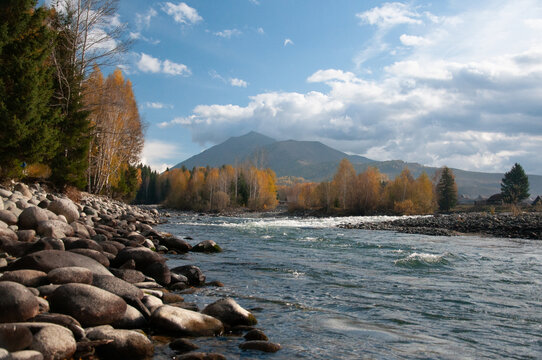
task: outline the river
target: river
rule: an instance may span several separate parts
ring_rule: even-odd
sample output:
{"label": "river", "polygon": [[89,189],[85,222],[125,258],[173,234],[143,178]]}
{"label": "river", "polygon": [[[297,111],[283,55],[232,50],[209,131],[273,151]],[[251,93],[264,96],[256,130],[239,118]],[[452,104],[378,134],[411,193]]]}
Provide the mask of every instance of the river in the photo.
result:
{"label": "river", "polygon": [[224,296],[231,296],[243,307],[253,312],[259,321],[258,325],[271,339],[284,347],[277,354],[261,354],[254,352],[241,352],[237,347],[243,338],[232,336],[193,339],[205,351],[220,352],[230,359],[459,359],[538,359],[542,358],[542,243],[538,241],[474,237],[439,237],[378,231],[336,229],[336,224],[381,218],[338,218],[316,219],[218,217],[178,214],[156,229],[181,237],[190,236],[192,244],[208,239],[216,241],[225,251],[217,254],[168,255],[169,267],[190,264],[198,265],[210,280],[217,280],[226,284],[223,288],[206,287],[191,295],[185,295],[185,301],[198,303],[200,308]]}

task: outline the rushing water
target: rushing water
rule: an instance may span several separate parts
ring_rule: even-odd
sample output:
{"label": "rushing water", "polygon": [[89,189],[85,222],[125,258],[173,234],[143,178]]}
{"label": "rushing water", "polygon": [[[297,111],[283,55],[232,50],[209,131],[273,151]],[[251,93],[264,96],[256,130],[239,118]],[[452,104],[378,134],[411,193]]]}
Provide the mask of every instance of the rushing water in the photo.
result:
{"label": "rushing water", "polygon": [[356,359],[360,358],[379,359],[407,358],[426,359],[476,359],[485,358],[542,359],[542,242],[536,241],[470,237],[435,237],[379,231],[349,230],[335,228],[338,223],[358,221],[362,219],[345,219],[229,218],[188,215],[177,215],[158,228],[180,237],[191,235],[193,244],[206,239],[215,240],[225,252],[210,255],[194,254],[169,256],[169,267],[195,263],[203,270],[209,280],[219,280],[227,286],[220,288],[204,288],[192,295],[186,295],[184,300],[195,302],[202,307],[224,296],[231,296],[242,306],[252,311],[259,320],[258,327],[268,335],[271,341],[280,343],[283,349],[274,355],[240,351],[237,346],[243,339],[235,336],[195,339],[202,351],[217,351],[232,359]]}

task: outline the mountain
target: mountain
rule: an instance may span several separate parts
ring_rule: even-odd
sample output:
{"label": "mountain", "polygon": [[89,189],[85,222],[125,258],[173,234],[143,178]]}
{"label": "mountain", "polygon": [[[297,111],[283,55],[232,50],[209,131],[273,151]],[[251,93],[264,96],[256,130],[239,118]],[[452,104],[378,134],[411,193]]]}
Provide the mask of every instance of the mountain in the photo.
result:
{"label": "mountain", "polygon": [[[178,164],[173,168],[179,168],[183,166],[190,169],[196,166],[202,166],[219,167],[226,164],[236,165],[248,161],[261,167],[268,167],[274,170],[278,177],[287,176],[301,177],[309,181],[322,181],[331,179],[336,171],[338,164],[343,158],[347,158],[353,165],[357,172],[363,171],[369,166],[374,166],[391,179],[395,178],[407,165],[413,176],[418,177],[424,170],[431,178],[437,169],[433,167],[427,167],[417,163],[408,163],[400,160],[378,161],[355,155],[349,155],[316,141],[297,141],[293,140],[279,141],[255,132],[251,132],[245,135],[231,138],[220,144],[214,146]],[[459,193],[474,198],[480,195],[487,196],[500,192],[500,184],[503,174],[474,172],[457,169],[452,169],[455,175]],[[542,194],[542,176],[529,174],[530,190],[531,195]]]}

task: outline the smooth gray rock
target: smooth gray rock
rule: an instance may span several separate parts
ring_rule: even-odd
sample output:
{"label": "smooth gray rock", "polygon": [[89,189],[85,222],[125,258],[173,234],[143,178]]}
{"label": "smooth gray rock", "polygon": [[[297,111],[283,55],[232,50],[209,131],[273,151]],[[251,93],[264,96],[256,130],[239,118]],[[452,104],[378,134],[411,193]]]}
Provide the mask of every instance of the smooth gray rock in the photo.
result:
{"label": "smooth gray rock", "polygon": [[136,331],[130,330],[121,330],[105,327],[101,327],[90,330],[87,334],[87,338],[91,340],[104,340],[108,339],[113,341],[107,344],[97,347],[97,352],[101,358],[112,359],[146,359],[152,357],[154,353],[154,347],[151,341],[144,335]]}
{"label": "smooth gray rock", "polygon": [[69,250],[69,252],[76,253],[81,255],[86,256],[96,261],[105,267],[109,267],[110,266],[110,262],[108,258],[102,252],[90,249],[82,248],[79,248],[75,249]]}
{"label": "smooth gray rock", "polygon": [[151,325],[154,327],[163,331],[177,333],[181,335],[194,336],[211,336],[223,334],[224,327],[221,321],[217,319],[207,315],[167,305],[162,305],[153,312],[151,316]]}
{"label": "smooth gray rock", "polygon": [[9,198],[11,195],[12,197],[12,192],[6,189],[2,188],[0,188],[0,197]]}
{"label": "smooth gray rock", "polygon": [[85,331],[82,327],[80,323],[74,318],[68,315],[55,313],[43,313],[39,314],[33,318],[28,320],[29,322],[33,322],[50,323],[62,326],[70,330],[74,336],[76,340],[78,340],[85,337]]}
{"label": "smooth gray rock", "polygon": [[39,313],[39,303],[36,297],[24,286],[18,283],[6,281],[4,282],[0,282],[0,323],[24,321],[35,316]]}
{"label": "smooth gray rock", "polygon": [[35,240],[36,236],[36,231],[34,230],[19,230],[16,232],[18,239],[18,241],[25,242],[32,242]]}
{"label": "smooth gray rock", "polygon": [[11,359],[14,360],[42,360],[44,359],[43,354],[35,350],[22,350],[20,351],[12,352],[11,355]]}
{"label": "smooth gray rock", "polygon": [[61,286],[52,293],[48,299],[51,306],[51,311],[69,315],[75,318],[84,326],[92,326],[105,325],[120,320],[123,316],[126,310],[127,304],[121,297],[91,285],[83,284],[66,284]]}
{"label": "smooth gray rock", "polygon": [[16,225],[18,220],[17,216],[11,211],[9,210],[0,210],[0,221],[2,221],[8,225]]}
{"label": "smooth gray rock", "polygon": [[[8,225],[4,222],[0,220],[0,229],[7,229],[8,227]],[[0,201],[1,203],[1,199]]]}
{"label": "smooth gray rock", "polygon": [[192,247],[187,241],[173,237],[165,237],[161,240],[161,244],[165,246],[169,249],[171,250],[175,250],[181,252],[187,252],[193,249],[192,248]]}
{"label": "smooth gray rock", "polygon": [[17,191],[21,193],[25,198],[30,199],[32,198],[32,193],[27,185],[23,183],[16,183],[14,187],[14,191]]}
{"label": "smooth gray rock", "polygon": [[145,305],[140,301],[144,296],[144,292],[132,284],[116,277],[95,275],[93,281],[93,285],[104,290],[108,291],[121,297],[129,304],[137,308],[146,318],[150,318],[150,313]]}
{"label": "smooth gray rock", "polygon": [[7,323],[5,324],[0,324],[0,347],[5,349],[11,352],[22,350],[26,348],[31,345],[33,338],[31,331],[25,326],[18,325],[17,323]]}
{"label": "smooth gray rock", "polygon": [[279,351],[281,348],[280,344],[274,343],[267,341],[255,340],[253,341],[247,341],[239,345],[239,348],[243,350],[255,350],[264,352],[273,353]]}
{"label": "smooth gray rock", "polygon": [[223,298],[205,307],[202,313],[216,318],[231,327],[239,325],[253,325],[257,324],[256,317],[236,303],[232,298]]}
{"label": "smooth gray rock", "polygon": [[56,238],[62,238],[68,236],[74,236],[74,231],[72,227],[66,223],[60,220],[46,220],[38,223],[37,232],[40,236],[44,236]]}
{"label": "smooth gray rock", "polygon": [[84,238],[90,238],[90,236],[89,232],[86,227],[86,226],[78,222],[73,222],[69,225],[71,225],[77,237],[78,236]]}
{"label": "smooth gray rock", "polygon": [[178,338],[180,339],[176,339],[169,343],[169,347],[177,352],[182,353],[184,353],[199,349],[199,346],[186,339],[182,338]]}
{"label": "smooth gray rock", "polygon": [[64,327],[50,323],[31,323],[28,322],[20,324],[27,325],[34,334],[33,341],[29,349],[39,351],[43,356],[45,360],[57,360],[68,359],[76,352],[76,342],[71,331]]}
{"label": "smooth gray rock", "polygon": [[132,284],[142,282],[145,280],[145,275],[141,272],[137,270],[131,269],[119,269],[111,268],[110,270],[115,276]]}
{"label": "smooth gray rock", "polygon": [[38,287],[47,283],[47,273],[37,270],[22,269],[24,270],[20,270],[8,271],[4,272],[0,280],[1,281],[9,281],[16,282],[23,285],[27,287]]}
{"label": "smooth gray rock", "polygon": [[112,265],[116,267],[121,265],[130,260],[134,260],[136,265],[136,269],[142,271],[147,267],[156,262],[165,263],[165,258],[149,249],[144,247],[139,247],[135,248],[131,247],[127,247],[119,251],[115,260]]}
{"label": "smooth gray rock", "polygon": [[114,328],[119,329],[139,329],[147,327],[148,323],[145,317],[139,310],[129,304],[123,317],[119,320],[111,324]]}
{"label": "smooth gray rock", "polygon": [[86,256],[71,252],[56,250],[43,250],[24,256],[8,266],[8,270],[29,269],[41,270],[47,273],[53,269],[57,268],[75,266],[84,267],[92,271],[93,274],[98,275],[112,275],[104,266],[93,259]]}
{"label": "smooth gray rock", "polygon": [[[87,268],[79,267],[73,266],[75,267],[69,267],[57,268],[50,271],[47,275],[48,280],[53,284],[81,283],[86,284],[92,284],[93,280],[93,275],[91,271]],[[108,276],[112,278],[114,277]]]}
{"label": "smooth gray rock", "polygon": [[40,208],[35,206],[31,206],[24,209],[20,215],[19,214],[18,223],[19,229],[24,230],[36,230],[40,222],[49,220],[47,214],[44,210]]}
{"label": "smooth gray rock", "polygon": [[151,277],[156,280],[159,284],[164,285],[168,285],[171,281],[171,273],[169,267],[164,263],[156,262],[146,267],[143,271],[144,274]]}
{"label": "smooth gray rock", "polygon": [[267,341],[269,340],[265,333],[260,330],[256,329],[254,329],[249,331],[244,335],[244,339],[248,341],[259,340],[263,341]]}
{"label": "smooth gray rock", "polygon": [[71,223],[79,218],[79,212],[77,207],[71,200],[65,199],[58,199],[53,201],[49,204],[48,209],[58,215],[64,215],[68,223]]}
{"label": "smooth gray rock", "polygon": [[155,296],[151,295],[144,295],[144,296],[141,301],[149,311],[152,314],[155,310],[163,305],[164,305],[161,299]]}

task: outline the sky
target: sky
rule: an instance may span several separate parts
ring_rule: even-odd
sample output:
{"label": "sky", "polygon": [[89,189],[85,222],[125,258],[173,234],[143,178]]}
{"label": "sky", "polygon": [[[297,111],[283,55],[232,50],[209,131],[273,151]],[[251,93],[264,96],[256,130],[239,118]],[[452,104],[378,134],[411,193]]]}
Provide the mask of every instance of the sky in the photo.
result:
{"label": "sky", "polygon": [[141,115],[147,126],[142,161],[157,170],[174,165],[230,137],[256,131],[279,140],[315,140],[350,154],[357,154],[377,160],[401,159],[431,166],[446,166],[474,171],[505,172],[517,161],[530,174],[542,174],[542,4],[540,0],[486,1],[461,0],[392,2],[347,0],[196,0],[176,1],[120,0],[117,20],[126,23],[134,43],[119,65],[133,84]]}

